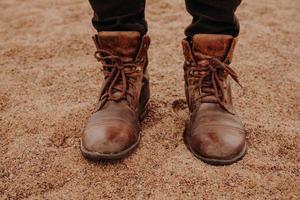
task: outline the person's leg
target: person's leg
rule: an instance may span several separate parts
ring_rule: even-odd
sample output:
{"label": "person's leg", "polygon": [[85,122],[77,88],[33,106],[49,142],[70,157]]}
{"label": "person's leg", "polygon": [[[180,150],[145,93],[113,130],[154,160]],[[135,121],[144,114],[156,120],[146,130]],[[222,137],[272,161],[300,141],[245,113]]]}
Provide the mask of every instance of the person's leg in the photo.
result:
{"label": "person's leg", "polygon": [[147,25],[144,12],[145,10],[145,0],[89,0],[92,7],[94,11],[94,16],[92,20],[93,25],[98,32],[103,31],[137,31],[144,35],[147,31]]}
{"label": "person's leg", "polygon": [[129,154],[138,144],[140,140],[140,123],[144,118],[148,111],[148,103],[150,95],[149,83],[149,79],[147,71],[148,59],[147,53],[150,42],[150,38],[145,34],[147,31],[147,26],[144,15],[145,4],[145,0],[90,0],[94,13],[93,24],[98,32],[93,38],[97,49],[95,55],[96,59],[102,64],[102,70],[104,77],[104,82],[96,109],[88,121],[82,135],[81,146],[82,153],[86,158],[99,160],[116,159],[122,158]]}
{"label": "person's leg", "polygon": [[239,160],[245,155],[247,147],[245,137],[246,136],[244,127],[233,107],[231,90],[229,77],[239,84],[236,72],[228,66],[231,62],[239,31],[239,25],[234,13],[237,7],[240,3],[240,0],[186,0],[187,9],[193,15],[193,22],[186,30],[187,38],[183,40],[183,50],[185,58],[184,68],[185,76],[185,88],[187,101],[191,114],[190,122],[187,125],[186,130],[184,135],[187,146],[196,157],[210,164],[221,165],[230,164]]}
{"label": "person's leg", "polygon": [[186,36],[191,38],[195,34],[199,33],[214,34],[226,34],[231,35],[235,38],[239,33],[239,24],[237,19],[234,13],[241,2],[241,0],[186,0],[186,7],[188,12],[192,15],[193,19],[192,23],[188,26],[185,32]]}

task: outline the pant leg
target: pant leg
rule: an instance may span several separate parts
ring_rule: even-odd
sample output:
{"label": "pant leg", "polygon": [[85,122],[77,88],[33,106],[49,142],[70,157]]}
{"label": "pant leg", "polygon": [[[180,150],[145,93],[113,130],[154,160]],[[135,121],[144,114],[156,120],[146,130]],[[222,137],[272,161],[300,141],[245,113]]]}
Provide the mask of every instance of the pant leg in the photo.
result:
{"label": "pant leg", "polygon": [[92,20],[93,25],[97,31],[139,31],[143,36],[147,31],[147,23],[145,19],[145,0],[89,0],[92,7],[94,11],[94,16]]}
{"label": "pant leg", "polygon": [[187,11],[191,14],[193,18],[192,22],[185,31],[186,37],[191,37],[195,34],[199,33],[216,34],[226,34],[231,35],[235,37],[239,34],[239,23],[234,13],[241,2],[241,0],[186,0],[186,5]]}

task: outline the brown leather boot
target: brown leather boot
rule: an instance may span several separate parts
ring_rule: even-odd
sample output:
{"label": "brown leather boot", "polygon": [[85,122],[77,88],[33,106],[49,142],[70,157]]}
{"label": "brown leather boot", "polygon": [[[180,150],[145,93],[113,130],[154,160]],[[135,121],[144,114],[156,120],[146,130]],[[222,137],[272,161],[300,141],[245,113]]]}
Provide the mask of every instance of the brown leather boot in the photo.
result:
{"label": "brown leather boot", "polygon": [[93,37],[97,48],[95,55],[98,61],[102,62],[105,82],[102,88],[98,105],[94,113],[91,117],[86,126],[82,137],[81,146],[81,152],[87,158],[99,160],[106,159],[118,159],[125,156],[138,145],[140,138],[140,122],[145,116],[148,110],[148,102],[150,94],[149,87],[149,81],[147,71],[148,58],[147,57],[147,51],[150,44],[150,39],[147,35],[142,37],[138,32],[101,32]]}
{"label": "brown leather boot", "polygon": [[185,142],[188,147],[195,156],[207,163],[218,165],[223,165],[230,164],[242,158],[246,152],[245,131],[242,123],[233,108],[230,84],[228,74],[239,84],[236,73],[228,66],[230,64],[237,39],[227,35],[195,34],[191,42],[183,40],[183,47],[184,55],[186,60],[184,66],[185,90],[188,104],[191,115],[184,134]]}

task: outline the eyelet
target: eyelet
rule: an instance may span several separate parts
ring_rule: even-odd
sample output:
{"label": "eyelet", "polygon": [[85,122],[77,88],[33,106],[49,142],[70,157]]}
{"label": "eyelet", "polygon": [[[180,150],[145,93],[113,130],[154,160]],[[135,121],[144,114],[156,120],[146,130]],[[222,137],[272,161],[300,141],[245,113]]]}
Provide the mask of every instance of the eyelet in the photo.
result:
{"label": "eyelet", "polygon": [[140,66],[139,66],[134,69],[139,72],[142,70]]}
{"label": "eyelet", "polygon": [[207,60],[202,60],[198,62],[199,65],[203,67],[207,66],[209,63],[209,61]]}

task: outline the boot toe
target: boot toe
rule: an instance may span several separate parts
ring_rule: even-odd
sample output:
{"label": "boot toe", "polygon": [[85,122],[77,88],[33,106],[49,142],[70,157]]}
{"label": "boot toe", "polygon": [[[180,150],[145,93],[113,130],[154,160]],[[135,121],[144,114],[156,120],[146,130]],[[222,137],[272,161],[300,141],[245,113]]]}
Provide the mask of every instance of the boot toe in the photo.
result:
{"label": "boot toe", "polygon": [[104,156],[102,157],[108,156],[113,157],[122,154],[123,151],[125,156],[127,150],[138,142],[138,138],[134,128],[133,128],[128,124],[124,122],[120,121],[114,121],[116,122],[111,121],[111,122],[104,124],[91,125],[86,128],[83,135],[82,140],[82,147],[83,153],[90,157],[99,157]]}
{"label": "boot toe", "polygon": [[192,151],[196,156],[205,161],[209,162],[213,164],[229,164],[239,159],[244,155],[246,148],[245,139],[245,135],[242,129],[231,127],[219,127],[216,131],[216,127],[199,127],[191,136],[189,140],[189,144]]}

